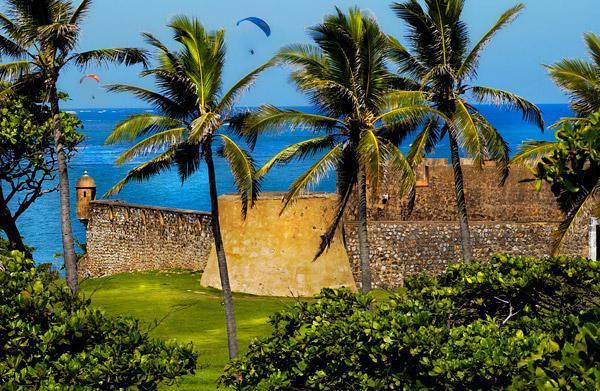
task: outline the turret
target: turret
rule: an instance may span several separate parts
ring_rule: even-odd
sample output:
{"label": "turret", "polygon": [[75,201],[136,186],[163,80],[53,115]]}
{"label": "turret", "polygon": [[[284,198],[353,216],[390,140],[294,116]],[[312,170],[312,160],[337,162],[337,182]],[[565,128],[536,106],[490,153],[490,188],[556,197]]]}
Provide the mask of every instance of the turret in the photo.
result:
{"label": "turret", "polygon": [[76,199],[77,217],[85,226],[89,220],[90,214],[90,202],[95,200],[96,196],[96,184],[93,178],[88,175],[87,171],[85,171],[82,177],[79,178],[76,184]]}

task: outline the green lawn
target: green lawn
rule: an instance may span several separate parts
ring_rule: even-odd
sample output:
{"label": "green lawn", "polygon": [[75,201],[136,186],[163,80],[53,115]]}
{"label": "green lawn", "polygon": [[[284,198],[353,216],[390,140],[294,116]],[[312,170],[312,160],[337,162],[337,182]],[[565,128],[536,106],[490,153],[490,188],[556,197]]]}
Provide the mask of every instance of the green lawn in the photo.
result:
{"label": "green lawn", "polygon": [[[226,336],[224,324],[224,309],[221,303],[221,295],[218,290],[200,288],[200,274],[188,272],[145,272],[143,273],[124,274],[100,279],[88,280],[82,284],[82,291],[88,296],[92,295],[92,303],[106,310],[109,314],[134,316],[149,327],[155,327],[151,332],[153,336],[165,339],[174,339],[181,342],[192,342],[199,354],[199,367],[195,376],[186,376],[176,388],[184,390],[215,390],[216,381],[228,359]],[[252,339],[266,335],[271,331],[267,322],[269,315],[294,302],[295,299],[258,297],[247,295],[234,295],[234,299],[240,348],[243,353]]]}

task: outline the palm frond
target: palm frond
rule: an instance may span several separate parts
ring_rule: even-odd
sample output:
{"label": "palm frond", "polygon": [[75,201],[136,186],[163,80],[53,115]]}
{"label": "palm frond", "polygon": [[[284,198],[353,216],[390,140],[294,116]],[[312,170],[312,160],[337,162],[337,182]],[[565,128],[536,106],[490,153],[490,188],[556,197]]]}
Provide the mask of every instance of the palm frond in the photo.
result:
{"label": "palm frond", "polygon": [[494,161],[501,178],[501,183],[504,184],[509,174],[509,161],[510,149],[506,141],[487,119],[476,110],[473,106],[467,105],[467,106],[478,127],[480,133],[485,143],[485,158]]}
{"label": "palm frond", "polygon": [[140,64],[147,68],[148,64],[148,55],[146,51],[138,48],[107,48],[101,49],[78,53],[73,55],[72,59],[76,65],[81,68],[85,68],[89,66],[105,66],[111,64],[124,64],[128,66],[136,64]]}
{"label": "palm frond", "polygon": [[480,133],[477,122],[476,121],[467,108],[464,101],[460,100],[456,100],[456,110],[453,115],[452,120],[455,129],[450,129],[450,132],[455,132],[456,138],[462,148],[470,157],[474,158],[475,165],[480,166],[482,165],[486,156],[486,148],[485,141]]}
{"label": "palm frond", "polygon": [[600,36],[597,35],[591,32],[584,34],[584,38],[588,47],[590,55],[598,68],[600,69]]}
{"label": "palm frond", "polygon": [[386,167],[388,170],[387,174],[394,173],[391,177],[398,178],[398,183],[394,184],[400,189],[400,196],[407,194],[414,190],[416,179],[414,171],[410,161],[403,154],[396,145],[388,143],[386,147]]}
{"label": "palm frond", "polygon": [[356,178],[354,178],[347,182],[345,188],[340,189],[341,196],[333,220],[328,227],[326,232],[321,236],[321,240],[319,248],[313,260],[316,261],[331,245],[341,221],[343,217],[349,201],[353,192],[354,186],[356,182]]}
{"label": "palm frond", "polygon": [[115,165],[121,165],[139,156],[143,156],[164,150],[182,141],[182,138],[187,129],[185,128],[174,128],[156,133],[142,140],[121,154],[115,161]]}
{"label": "palm frond", "polygon": [[414,57],[410,53],[397,39],[391,36],[388,36],[388,43],[390,47],[390,51],[389,55],[392,60],[399,65],[398,73],[411,75],[417,78],[422,78],[427,72],[427,68]]}
{"label": "palm frond", "polygon": [[263,105],[246,118],[241,133],[248,141],[250,145],[254,145],[259,135],[269,132],[278,132],[284,130],[293,130],[298,128],[309,129],[315,131],[321,130],[330,131],[344,124],[336,119],[316,114],[305,113],[297,110],[285,109],[280,109],[271,105]]}
{"label": "palm frond", "polygon": [[229,165],[231,171],[242,202],[242,217],[245,219],[247,215],[248,206],[253,207],[260,191],[260,177],[256,175],[256,168],[255,163],[251,156],[230,138],[222,134],[216,135],[222,139],[222,148],[219,153],[225,158]]}
{"label": "palm frond", "polygon": [[524,4],[519,4],[509,9],[501,15],[494,25],[488,30],[471,50],[462,63],[457,73],[458,78],[462,80],[466,78],[473,77],[475,74],[479,58],[483,50],[490,42],[497,33],[503,28],[512,23],[525,8]]}
{"label": "palm frond", "polygon": [[82,21],[82,19],[86,17],[89,13],[92,1],[93,0],[82,0],[78,7],[75,10],[72,14],[69,21],[69,24],[75,25],[79,25]]}
{"label": "palm frond", "polygon": [[216,112],[221,113],[231,110],[237,99],[251,87],[261,73],[274,65],[276,61],[275,59],[271,59],[255,69],[242,78],[237,82],[224,94],[215,110]]}
{"label": "palm frond", "polygon": [[576,222],[579,221],[584,212],[592,207],[591,203],[595,202],[598,204],[592,209],[596,212],[600,211],[600,182],[597,182],[591,191],[581,193],[574,202],[574,205],[570,208],[564,221],[562,221],[553,235],[552,251],[552,255],[557,255],[561,248],[567,236],[572,230]]}
{"label": "palm frond", "polygon": [[414,106],[416,105],[423,106],[427,103],[428,94],[422,91],[409,91],[395,90],[388,93],[383,97],[383,101],[382,110],[389,110],[394,109],[405,106]]}
{"label": "palm frond", "polygon": [[187,141],[193,144],[201,144],[209,137],[220,127],[221,123],[220,116],[216,113],[211,111],[204,113],[200,116],[192,121],[190,135]]}
{"label": "palm frond", "polygon": [[18,43],[4,36],[0,35],[0,54],[14,58],[22,58],[27,54],[27,50],[22,46]]}
{"label": "palm frond", "polygon": [[113,144],[125,141],[133,141],[140,136],[174,128],[179,128],[184,125],[181,121],[168,117],[149,113],[145,113],[131,116],[116,125],[116,126],[104,142],[106,144]]}
{"label": "palm frond", "polygon": [[0,79],[12,83],[14,83],[25,75],[31,73],[32,69],[32,66],[30,62],[26,60],[22,60],[20,61],[16,61],[5,63],[0,64]]}
{"label": "palm frond", "polygon": [[560,146],[558,142],[540,141],[524,141],[519,147],[519,152],[511,159],[510,164],[513,165],[525,164],[530,166],[534,166],[543,158],[553,153]]}
{"label": "palm frond", "polygon": [[149,178],[162,172],[168,169],[172,166],[175,153],[175,149],[169,149],[169,150],[154,158],[147,162],[140,165],[129,171],[125,177],[106,192],[102,197],[105,198],[118,194],[123,188],[127,184],[132,181],[141,182],[148,180]]}
{"label": "palm frond", "polygon": [[320,181],[320,179],[330,171],[335,169],[342,155],[343,144],[338,144],[316,162],[306,171],[292,183],[284,199],[284,205],[281,212],[282,213],[296,201],[301,192],[308,189]]}
{"label": "palm frond", "polygon": [[372,130],[364,130],[362,133],[356,149],[357,157],[367,176],[368,180],[371,185],[373,199],[377,198],[384,178],[384,161],[389,152],[387,146],[382,142],[378,138]]}
{"label": "palm frond", "polygon": [[430,106],[422,104],[424,105],[409,105],[395,108],[381,114],[375,118],[375,122],[381,121],[385,123],[412,120],[417,122],[423,118],[423,116],[432,115],[439,117],[445,121],[449,121],[449,119],[440,111]]}
{"label": "palm frond", "polygon": [[256,175],[260,178],[267,174],[275,165],[287,163],[294,159],[302,159],[315,156],[316,155],[334,147],[337,138],[333,135],[326,135],[302,141],[287,147],[278,153],[260,168]]}
{"label": "palm frond", "polygon": [[200,166],[204,151],[205,150],[200,148],[211,148],[211,143],[201,146],[195,144],[191,144],[186,141],[184,141],[171,147],[175,149],[174,162],[177,168],[180,179],[182,183],[195,173],[196,173]]}
{"label": "palm frond", "polygon": [[188,113],[186,109],[170,98],[161,94],[144,88],[129,85],[119,84],[114,84],[105,86],[108,92],[127,93],[134,95],[137,98],[157,108],[167,115],[179,117]]}
{"label": "palm frond", "polygon": [[571,97],[571,105],[578,115],[583,117],[587,116],[600,109],[600,73],[597,66],[581,60],[569,59],[565,59],[551,66],[547,66],[550,75],[556,84]]}
{"label": "palm frond", "polygon": [[413,168],[418,167],[427,153],[431,152],[440,139],[439,119],[435,117],[430,117],[412,143],[409,150],[407,158]]}
{"label": "palm frond", "polygon": [[488,87],[475,86],[470,88],[470,90],[479,102],[484,102],[491,103],[498,106],[505,107],[511,110],[520,111],[522,114],[525,120],[534,124],[543,130],[545,127],[543,116],[539,108],[534,104],[517,95],[507,91]]}

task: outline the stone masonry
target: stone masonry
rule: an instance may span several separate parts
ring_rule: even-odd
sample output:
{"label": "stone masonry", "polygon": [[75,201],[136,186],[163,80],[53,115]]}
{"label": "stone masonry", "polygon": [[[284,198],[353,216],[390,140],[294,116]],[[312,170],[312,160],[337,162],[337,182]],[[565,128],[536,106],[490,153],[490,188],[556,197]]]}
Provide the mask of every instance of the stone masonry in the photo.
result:
{"label": "stone masonry", "polygon": [[204,270],[212,245],[211,214],[201,212],[127,204],[116,201],[93,201],[91,205],[91,213],[87,229],[87,255],[80,265],[80,275],[96,277],[136,271],[174,269]]}

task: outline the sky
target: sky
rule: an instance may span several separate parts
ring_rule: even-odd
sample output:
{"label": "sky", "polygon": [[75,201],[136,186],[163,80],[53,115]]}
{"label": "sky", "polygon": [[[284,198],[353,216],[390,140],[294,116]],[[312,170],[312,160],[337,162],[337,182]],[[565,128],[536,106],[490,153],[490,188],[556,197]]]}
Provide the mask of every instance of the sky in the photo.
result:
{"label": "sky", "polygon": [[[150,32],[170,45],[170,34],[166,26],[172,17],[179,14],[198,17],[208,29],[226,28],[227,52],[225,78],[225,89],[246,73],[270,58],[279,48],[290,43],[309,43],[306,29],[320,22],[325,14],[333,12],[335,6],[346,9],[352,6],[358,6],[374,14],[384,31],[404,41],[405,29],[389,8],[391,1],[383,0],[296,0],[96,0],[84,25],[79,50],[86,50],[105,47],[146,47],[139,33]],[[542,64],[551,64],[563,58],[587,58],[582,34],[589,31],[600,33],[600,0],[523,0],[526,9],[514,23],[499,33],[483,55],[479,69],[477,84],[510,90],[536,103],[563,103],[568,100],[550,80]],[[69,108],[120,107],[145,107],[143,103],[126,94],[108,94],[98,85],[89,79],[80,85],[81,70],[73,68],[66,70],[60,81],[60,88],[69,93],[71,100],[62,106]],[[268,103],[277,105],[296,106],[306,105],[308,101],[288,82],[287,69],[271,69],[263,74],[254,87],[240,101],[241,105],[252,106]],[[476,41],[493,24],[503,11],[519,2],[511,0],[466,0],[464,19],[470,28],[471,40]],[[99,74],[103,84],[121,83],[152,87],[151,79],[141,80],[138,75],[140,67],[111,67],[87,70]],[[236,21],[248,16],[259,16],[271,24],[272,34],[269,39],[257,28],[248,22],[236,27]]]}

